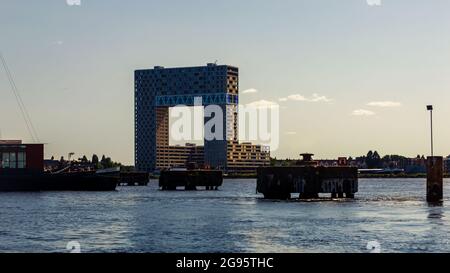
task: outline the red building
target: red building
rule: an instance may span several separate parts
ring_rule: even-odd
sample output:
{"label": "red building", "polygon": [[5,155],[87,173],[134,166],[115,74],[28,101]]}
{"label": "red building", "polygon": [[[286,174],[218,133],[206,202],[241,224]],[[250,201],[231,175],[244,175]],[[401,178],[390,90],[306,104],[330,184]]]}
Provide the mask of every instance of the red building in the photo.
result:
{"label": "red building", "polygon": [[44,144],[23,144],[21,140],[0,140],[0,174],[8,172],[43,172],[44,166]]}

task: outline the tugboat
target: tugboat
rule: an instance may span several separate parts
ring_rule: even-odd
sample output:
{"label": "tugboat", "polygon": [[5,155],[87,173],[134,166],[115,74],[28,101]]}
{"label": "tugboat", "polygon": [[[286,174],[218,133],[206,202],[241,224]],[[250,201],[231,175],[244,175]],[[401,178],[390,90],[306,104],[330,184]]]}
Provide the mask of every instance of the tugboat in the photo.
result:
{"label": "tugboat", "polygon": [[119,181],[120,173],[120,168],[97,170],[86,168],[81,168],[75,164],[69,163],[65,166],[61,166],[59,170],[51,172],[45,172],[43,156],[44,152],[44,144],[23,144],[21,140],[9,141],[0,140],[0,192],[3,191],[114,191]]}

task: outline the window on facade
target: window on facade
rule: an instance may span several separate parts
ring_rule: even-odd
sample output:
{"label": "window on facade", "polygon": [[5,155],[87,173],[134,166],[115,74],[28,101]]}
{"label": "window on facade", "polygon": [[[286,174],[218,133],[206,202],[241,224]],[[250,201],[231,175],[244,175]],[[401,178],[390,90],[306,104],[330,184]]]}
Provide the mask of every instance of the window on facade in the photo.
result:
{"label": "window on facade", "polygon": [[9,168],[9,164],[10,162],[9,157],[9,153],[3,153],[2,156],[2,163],[1,167],[4,168]]}
{"label": "window on facade", "polygon": [[2,154],[2,168],[11,168],[12,163],[11,165],[10,154],[12,154],[7,152]]}
{"label": "window on facade", "polygon": [[17,155],[17,168],[21,169],[26,168],[26,153],[22,152],[19,152]]}
{"label": "window on facade", "polygon": [[10,166],[8,167],[12,168],[16,168],[17,164],[17,160],[16,153],[9,153]]}
{"label": "window on facade", "polygon": [[26,154],[23,152],[15,153],[17,152],[4,152],[0,154],[0,168],[9,169],[21,168],[25,168],[26,166]]}

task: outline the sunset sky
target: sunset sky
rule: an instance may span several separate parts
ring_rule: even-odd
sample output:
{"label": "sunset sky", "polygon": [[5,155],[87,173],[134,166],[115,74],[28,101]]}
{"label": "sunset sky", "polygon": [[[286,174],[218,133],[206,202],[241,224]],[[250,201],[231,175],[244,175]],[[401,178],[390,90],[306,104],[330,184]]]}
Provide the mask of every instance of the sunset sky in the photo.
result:
{"label": "sunset sky", "polygon": [[[429,153],[429,116],[425,108],[426,104],[435,104],[435,154],[450,155],[450,91],[450,0],[383,0],[380,5],[370,5],[364,0],[283,0],[234,0],[222,1],[200,0],[166,0],[162,1],[136,0],[81,0],[81,5],[68,5],[66,0],[0,0],[0,49],[8,64],[42,142],[47,143],[45,155],[59,157],[73,151],[78,155],[105,154],[126,164],[133,164],[134,152],[134,70],[157,66],[197,66],[212,62],[237,66],[240,70],[240,103],[264,102],[280,104],[280,148],[271,154],[279,158],[295,157],[302,152],[314,152],[317,158],[331,158],[362,155],[372,148],[382,154],[402,154],[408,156]],[[4,71],[0,66],[0,129],[2,138],[31,140]]]}

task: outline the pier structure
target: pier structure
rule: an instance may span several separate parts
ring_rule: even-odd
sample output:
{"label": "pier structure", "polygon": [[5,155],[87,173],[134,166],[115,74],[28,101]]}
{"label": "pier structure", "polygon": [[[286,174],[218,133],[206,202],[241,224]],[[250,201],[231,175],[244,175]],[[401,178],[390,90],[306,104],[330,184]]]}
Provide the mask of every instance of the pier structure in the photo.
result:
{"label": "pier structure", "polygon": [[119,186],[147,186],[149,182],[150,178],[150,176],[148,172],[121,172],[120,175]]}
{"label": "pier structure", "polygon": [[265,199],[290,199],[292,193],[298,193],[300,199],[317,199],[321,193],[326,193],[330,194],[332,198],[354,198],[357,191],[358,193],[358,171],[356,167],[341,166],[337,167],[326,167],[318,166],[317,162],[312,160],[312,154],[302,154],[304,160],[297,162],[297,166],[285,167],[264,167],[258,168],[257,175],[257,192],[263,194]]}
{"label": "pier structure", "polygon": [[203,187],[207,190],[217,190],[223,183],[223,175],[222,171],[216,170],[166,170],[161,172],[159,179],[159,186],[161,190],[167,190],[172,191],[178,188],[182,187],[186,190],[190,191],[199,189],[197,187]]}

